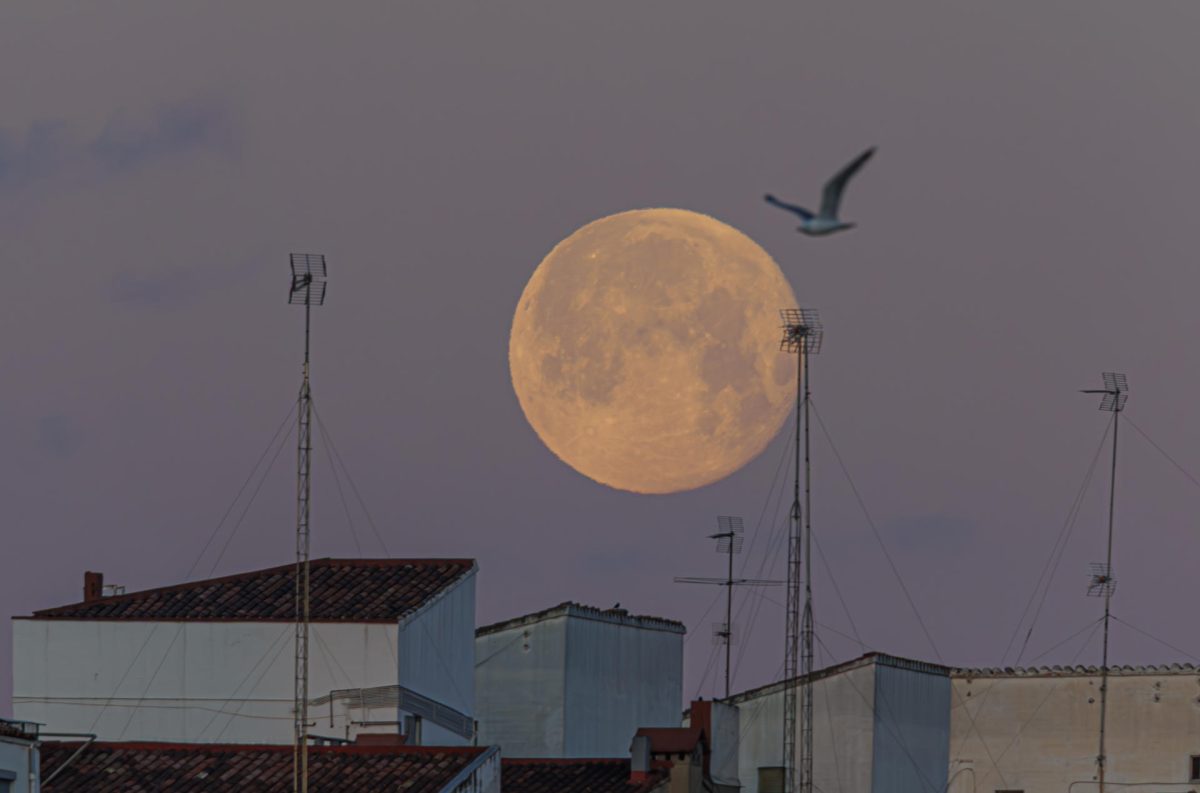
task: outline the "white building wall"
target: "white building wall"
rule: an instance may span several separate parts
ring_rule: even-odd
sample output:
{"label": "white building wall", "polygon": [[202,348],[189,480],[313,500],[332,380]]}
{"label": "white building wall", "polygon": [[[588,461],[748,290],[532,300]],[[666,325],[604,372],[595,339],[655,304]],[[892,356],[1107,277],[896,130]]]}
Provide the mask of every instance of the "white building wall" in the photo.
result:
{"label": "white building wall", "polygon": [[8,780],[10,793],[38,793],[38,751],[34,742],[0,737],[0,780]]}
{"label": "white building wall", "polygon": [[[951,716],[950,793],[1014,789],[1032,793],[1097,793],[1096,767],[1099,723],[1099,674],[1076,670],[1053,673],[970,676],[971,672],[955,673]],[[1197,789],[1190,779],[1190,756],[1200,754],[1200,670],[1162,668],[1118,673],[1109,676],[1106,781],[1120,785],[1121,789],[1168,793]]]}
{"label": "white building wall", "polygon": [[682,710],[683,632],[641,627],[627,623],[578,615],[568,619],[566,642],[566,677],[564,716],[564,757],[626,757],[633,737],[639,727],[678,727]]}
{"label": "white building wall", "polygon": [[683,631],[674,623],[569,604],[486,632],[476,638],[476,682],[480,743],[501,745],[505,756],[538,758],[595,757],[601,758],[628,757],[631,739],[639,727],[678,727],[682,701]]}
{"label": "white building wall", "polygon": [[[399,684],[472,717],[475,713],[475,574],[471,573],[401,622],[398,642],[397,675]],[[426,721],[421,728],[421,743],[425,745],[469,745],[470,740]]]}
{"label": "white building wall", "polygon": [[[42,723],[47,731],[95,733],[103,740],[257,743],[291,743],[292,737],[294,626],[284,622],[148,622],[117,620],[16,619],[13,623],[14,718]],[[310,628],[309,693],[311,701],[336,690],[402,685],[469,715],[473,713],[474,577],[472,572],[404,621],[403,626],[380,623],[313,623]],[[359,732],[396,732],[399,719],[395,706],[362,707],[359,701],[338,698],[310,709],[313,734],[350,739]],[[471,741],[430,724],[423,724],[423,744],[464,745]],[[366,728],[355,722],[381,722]]]}
{"label": "white building wall", "polygon": [[[292,739],[293,625],[273,622],[155,622],[31,619],[14,621],[13,703],[15,718],[43,723],[46,731],[96,733],[101,740],[128,740],[289,743]],[[395,684],[397,628],[388,624],[312,624],[310,640],[310,696],[314,698],[333,689]],[[353,735],[346,711],[313,711],[314,734]],[[379,719],[395,719],[393,711],[379,714]]]}
{"label": "white building wall", "polygon": [[[872,766],[874,731],[875,668],[873,664],[866,664],[818,680],[813,683],[813,704],[814,788],[824,791],[870,791],[872,787]],[[773,686],[756,695],[752,693],[732,700],[740,709],[740,733],[738,765],[742,793],[758,793],[758,769],[783,765],[783,717],[784,695],[782,686]]]}
{"label": "white building wall", "polygon": [[476,640],[476,684],[479,727],[479,744],[484,745],[500,745],[505,757],[564,757],[564,710],[566,629],[567,617],[563,615],[479,636]]}

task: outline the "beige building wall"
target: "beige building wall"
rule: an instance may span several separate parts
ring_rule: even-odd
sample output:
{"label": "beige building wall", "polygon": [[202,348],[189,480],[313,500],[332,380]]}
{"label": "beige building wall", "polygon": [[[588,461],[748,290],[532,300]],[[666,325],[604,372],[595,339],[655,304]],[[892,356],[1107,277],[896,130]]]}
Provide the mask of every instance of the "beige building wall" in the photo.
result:
{"label": "beige building wall", "polygon": [[[950,793],[988,793],[1001,790],[1018,790],[1027,793],[1097,793],[1100,706],[1100,677],[1097,669],[1077,667],[1024,670],[958,670],[953,673],[950,727]],[[1121,667],[1110,671],[1106,738],[1107,780],[1121,793],[1178,793],[1200,789],[1191,778],[1191,756],[1200,756],[1200,670],[1187,664],[1168,667]]]}

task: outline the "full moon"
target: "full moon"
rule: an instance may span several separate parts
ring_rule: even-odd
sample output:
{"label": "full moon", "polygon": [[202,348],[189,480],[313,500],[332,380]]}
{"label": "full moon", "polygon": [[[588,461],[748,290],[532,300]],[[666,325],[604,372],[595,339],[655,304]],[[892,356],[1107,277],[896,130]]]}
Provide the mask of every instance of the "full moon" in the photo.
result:
{"label": "full moon", "polygon": [[679,209],[645,209],[620,213],[591,222],[561,241],[538,266],[519,300],[510,335],[509,358],[513,386],[526,418],[549,449],[578,472],[613,488],[660,495],[697,488],[723,479],[757,456],[778,432],[794,402],[795,358],[779,352],[779,309],[798,305],[788,282],[770,256],[745,234],[709,216]]}

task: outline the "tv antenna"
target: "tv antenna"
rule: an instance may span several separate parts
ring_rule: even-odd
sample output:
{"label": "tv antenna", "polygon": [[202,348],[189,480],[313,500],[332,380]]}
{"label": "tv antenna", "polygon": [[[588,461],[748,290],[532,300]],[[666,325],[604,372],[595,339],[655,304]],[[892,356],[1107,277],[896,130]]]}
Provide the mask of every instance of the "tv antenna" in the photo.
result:
{"label": "tv antenna", "polygon": [[1115,591],[1115,581],[1112,564],[1119,418],[1128,398],[1128,383],[1125,373],[1103,372],[1102,377],[1104,388],[1080,391],[1084,393],[1103,395],[1099,410],[1113,413],[1112,459],[1111,463],[1106,562],[1092,564],[1092,573],[1088,590],[1089,596],[1104,597],[1104,621],[1100,697],[1099,751],[1097,757],[1099,793],[1104,793],[1106,774],[1106,730],[1109,638],[1111,598]]}
{"label": "tv antenna", "polygon": [[294,737],[293,793],[308,793],[308,682],[310,599],[310,537],[311,465],[312,439],[311,435],[312,403],[310,384],[310,345],[311,307],[324,304],[326,289],[326,264],[324,255],[292,253],[290,257],[291,279],[288,302],[293,305],[303,305],[305,310],[304,355],[298,414],[296,557],[295,580]]}
{"label": "tv antenna", "polygon": [[718,516],[718,532],[707,537],[717,540],[716,552],[728,555],[727,578],[679,577],[674,578],[675,583],[714,585],[726,587],[726,619],[724,623],[714,623],[713,628],[714,643],[725,646],[725,698],[730,697],[731,675],[731,649],[734,642],[734,626],[732,620],[732,596],[734,586],[773,586],[782,583],[778,581],[742,578],[735,579],[733,575],[733,556],[742,552],[744,533],[744,525],[742,517],[732,516]]}
{"label": "tv antenna", "polygon": [[[785,667],[784,747],[785,793],[812,793],[813,745],[813,700],[810,676],[813,670],[813,631],[811,537],[811,471],[809,417],[810,392],[809,359],[820,351],[824,333],[816,309],[782,309],[780,313],[782,324],[781,351],[798,355],[797,370],[794,498],[792,507],[788,549]],[[801,719],[799,764],[796,758],[798,694]],[[801,451],[803,447],[804,502],[801,506]],[[804,584],[804,599],[801,613],[800,583],[802,577]],[[805,569],[801,577],[801,561]]]}

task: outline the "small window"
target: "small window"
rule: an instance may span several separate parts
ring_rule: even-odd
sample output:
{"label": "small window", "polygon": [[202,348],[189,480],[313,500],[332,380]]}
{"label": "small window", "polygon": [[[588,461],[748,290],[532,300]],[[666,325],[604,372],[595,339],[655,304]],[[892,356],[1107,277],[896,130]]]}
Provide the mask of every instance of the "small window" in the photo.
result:
{"label": "small window", "polygon": [[1192,755],[1190,758],[1190,771],[1189,780],[1192,782],[1200,781],[1200,755]]}

